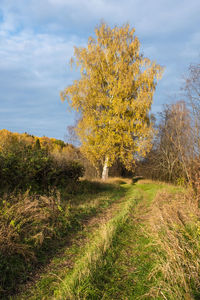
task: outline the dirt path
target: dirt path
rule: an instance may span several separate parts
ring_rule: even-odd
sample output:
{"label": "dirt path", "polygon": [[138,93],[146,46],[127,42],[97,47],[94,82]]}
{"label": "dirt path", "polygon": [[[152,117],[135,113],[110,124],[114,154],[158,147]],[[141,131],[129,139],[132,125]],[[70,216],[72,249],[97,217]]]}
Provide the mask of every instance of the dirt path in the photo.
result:
{"label": "dirt path", "polygon": [[73,300],[84,299],[120,299],[124,300],[133,299],[153,299],[149,293],[155,279],[149,277],[152,270],[155,264],[154,255],[156,248],[152,241],[146,234],[146,223],[151,203],[158,191],[167,186],[150,182],[140,182],[135,185],[124,185],[125,195],[120,198],[97,215],[84,221],[83,228],[74,235],[70,237],[70,243],[62,249],[62,251],[52,259],[50,263],[34,279],[34,281],[24,286],[22,293],[11,298],[12,299],[69,299]]}
{"label": "dirt path", "polygon": [[81,230],[68,236],[66,245],[60,249],[58,253],[51,259],[47,265],[40,268],[32,277],[27,283],[20,286],[18,293],[10,297],[10,299],[48,299],[52,293],[54,289],[73,268],[75,261],[78,260],[82,253],[81,249],[89,242],[93,233],[100,227],[107,223],[114,215],[118,214],[120,208],[125,200],[125,195],[111,202],[111,203],[108,207],[103,209],[101,212],[94,216],[85,216],[82,226]]}

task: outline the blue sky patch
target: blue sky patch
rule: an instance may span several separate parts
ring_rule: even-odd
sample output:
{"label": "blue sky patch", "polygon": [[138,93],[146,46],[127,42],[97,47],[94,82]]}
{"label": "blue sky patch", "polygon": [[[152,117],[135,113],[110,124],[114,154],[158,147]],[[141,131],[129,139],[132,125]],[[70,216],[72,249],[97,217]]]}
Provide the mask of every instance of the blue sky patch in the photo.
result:
{"label": "blue sky patch", "polygon": [[62,103],[59,96],[60,91],[80,76],[77,70],[70,71],[69,61],[73,54],[73,47],[86,46],[89,35],[94,37],[94,29],[103,20],[112,26],[128,23],[136,29],[136,35],[140,38],[143,54],[166,68],[163,77],[158,84],[152,108],[153,112],[161,111],[163,103],[169,103],[181,99],[180,88],[183,84],[183,75],[187,73],[189,64],[199,62],[200,54],[200,0],[194,0],[126,0],[122,1],[104,0],[28,0],[20,0],[16,1],[0,0],[0,129],[5,128],[9,130],[21,132],[28,132],[39,136],[43,135],[63,139],[66,133],[66,127],[73,124],[75,115],[67,109],[67,103]]}

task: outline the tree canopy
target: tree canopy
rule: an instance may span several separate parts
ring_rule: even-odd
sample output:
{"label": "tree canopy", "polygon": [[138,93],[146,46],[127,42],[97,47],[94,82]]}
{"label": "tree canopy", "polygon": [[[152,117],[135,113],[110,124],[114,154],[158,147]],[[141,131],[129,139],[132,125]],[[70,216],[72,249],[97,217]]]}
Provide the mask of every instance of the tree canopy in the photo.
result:
{"label": "tree canopy", "polygon": [[117,158],[128,168],[131,168],[137,156],[143,156],[149,151],[151,146],[152,130],[149,114],[156,85],[162,70],[160,66],[146,58],[140,52],[140,43],[138,38],[135,34],[135,30],[128,25],[112,28],[104,23],[95,29],[96,38],[91,37],[89,38],[87,47],[75,47],[74,53],[75,59],[71,59],[80,68],[81,78],[76,80],[61,93],[62,100],[67,99],[72,108],[73,108],[81,113],[81,118],[78,123],[77,129],[77,133],[82,143],[82,150],[90,160],[95,164],[99,162],[110,167]]}

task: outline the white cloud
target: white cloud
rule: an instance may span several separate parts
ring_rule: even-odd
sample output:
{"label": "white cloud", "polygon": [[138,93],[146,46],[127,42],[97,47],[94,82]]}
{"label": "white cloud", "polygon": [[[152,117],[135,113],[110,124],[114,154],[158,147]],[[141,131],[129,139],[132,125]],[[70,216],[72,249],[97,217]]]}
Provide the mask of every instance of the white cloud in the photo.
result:
{"label": "white cloud", "polygon": [[27,0],[10,1],[2,0],[2,9],[5,16],[5,21],[4,25],[12,29],[22,24],[28,28],[42,26],[43,30],[51,28],[51,30],[63,30],[63,32],[74,31],[91,28],[92,33],[93,27],[98,24],[101,19],[105,19],[110,24],[128,22],[136,26],[137,31],[142,35],[154,35],[160,33],[176,32],[180,30],[186,29],[196,22],[199,22],[200,8],[200,4],[199,0],[181,0],[148,0],[144,1],[138,0],[113,1],[109,0],[45,0],[41,1],[37,0],[30,0],[27,6]]}
{"label": "white cloud", "polygon": [[[67,72],[67,64],[70,58],[73,54],[73,48],[75,43],[82,44],[83,40],[74,39],[74,37],[68,40],[65,40],[61,37],[53,35],[41,34],[36,34],[29,32],[20,32],[19,34],[10,36],[2,34],[0,34],[0,51],[1,63],[0,68],[1,76],[3,76],[2,72],[12,73],[19,72],[19,77],[17,83],[19,87],[26,84],[30,84],[34,86],[48,86],[50,83],[52,87],[58,84],[58,80]],[[24,83],[20,77],[24,77],[25,84]]]}

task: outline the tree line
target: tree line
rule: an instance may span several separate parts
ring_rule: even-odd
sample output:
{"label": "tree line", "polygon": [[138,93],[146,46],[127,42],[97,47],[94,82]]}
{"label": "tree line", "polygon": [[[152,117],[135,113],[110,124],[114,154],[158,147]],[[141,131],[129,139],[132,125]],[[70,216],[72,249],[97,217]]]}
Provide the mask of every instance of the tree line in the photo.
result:
{"label": "tree line", "polygon": [[155,128],[157,132],[153,141],[152,149],[148,154],[146,158],[141,161],[137,166],[137,172],[149,178],[162,180],[170,182],[183,184],[188,182],[192,184],[194,188],[199,190],[198,183],[200,176],[200,166],[199,162],[200,154],[200,64],[196,63],[189,66],[187,75],[184,80],[184,84],[182,88],[183,95],[181,100],[175,102],[164,106],[163,111],[158,114]]}

